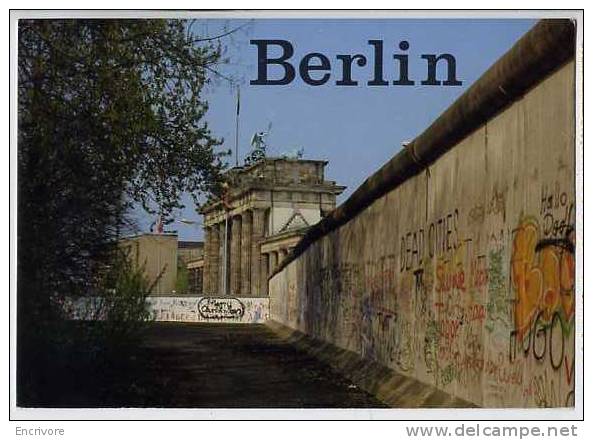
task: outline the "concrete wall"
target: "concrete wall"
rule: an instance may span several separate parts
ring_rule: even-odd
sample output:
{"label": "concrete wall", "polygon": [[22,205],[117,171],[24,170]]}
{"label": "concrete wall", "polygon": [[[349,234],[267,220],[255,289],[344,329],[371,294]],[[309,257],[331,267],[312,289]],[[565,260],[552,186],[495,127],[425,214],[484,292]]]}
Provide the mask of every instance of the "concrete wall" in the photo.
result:
{"label": "concrete wall", "polygon": [[574,405],[575,339],[575,266],[574,63],[570,61],[456,144],[426,170],[410,178],[376,200],[349,221],[307,245],[303,252],[272,278],[269,285],[271,319],[358,354],[484,407],[553,407]]}
{"label": "concrete wall", "polygon": [[[269,317],[269,297],[243,297],[239,298],[227,297],[214,297],[188,296],[149,296],[147,300],[148,308],[155,321],[197,322],[212,323],[230,323],[247,324],[264,323]],[[62,304],[64,311],[71,319],[80,320],[105,319],[97,313],[101,305],[101,298],[93,297],[75,299],[65,298]]]}
{"label": "concrete wall", "polygon": [[200,322],[213,323],[230,323],[245,324],[264,323],[269,317],[269,297],[242,297],[238,298],[228,297],[160,296],[152,296],[147,299],[150,308],[156,321]]}

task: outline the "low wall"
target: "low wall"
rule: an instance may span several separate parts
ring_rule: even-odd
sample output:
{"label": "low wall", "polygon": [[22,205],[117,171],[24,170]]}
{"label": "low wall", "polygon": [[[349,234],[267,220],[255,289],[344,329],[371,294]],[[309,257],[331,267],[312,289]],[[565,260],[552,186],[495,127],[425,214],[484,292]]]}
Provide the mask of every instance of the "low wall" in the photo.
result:
{"label": "low wall", "polygon": [[[148,296],[147,301],[149,310],[155,321],[197,322],[210,323],[230,323],[247,324],[264,323],[269,317],[269,297],[211,297],[189,296]],[[82,298],[76,301],[66,300],[62,306],[68,315],[75,319],[101,319],[97,312],[100,307],[100,298]]]}
{"label": "low wall", "polygon": [[[352,352],[483,407],[555,407],[574,406],[575,350],[575,131],[574,62],[554,49],[553,41],[571,45],[571,23],[545,23],[525,37],[418,139],[435,147],[425,155],[419,150],[403,151],[362,186],[333,216],[310,233],[269,281],[270,319]],[[476,106],[477,90],[485,94],[506,94],[506,102],[498,101],[498,113]],[[541,77],[530,76],[532,82],[510,92],[526,62],[539,69]],[[411,162],[416,168],[403,176],[394,171]],[[449,139],[458,139],[447,150],[442,147]]]}
{"label": "low wall", "polygon": [[147,299],[156,321],[204,322],[213,323],[263,323],[269,318],[269,298],[265,297],[190,297],[152,296]]}

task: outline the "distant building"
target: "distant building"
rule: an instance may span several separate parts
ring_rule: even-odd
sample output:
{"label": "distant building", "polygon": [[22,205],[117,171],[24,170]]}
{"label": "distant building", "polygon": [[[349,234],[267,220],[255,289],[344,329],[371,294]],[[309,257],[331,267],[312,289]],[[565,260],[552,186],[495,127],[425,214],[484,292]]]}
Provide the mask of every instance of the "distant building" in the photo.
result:
{"label": "distant building", "polygon": [[150,282],[155,284],[152,294],[171,294],[175,289],[177,278],[177,235],[169,233],[145,233],[121,239],[120,245],[128,250],[131,261],[138,267],[144,267],[145,274]]}
{"label": "distant building", "polygon": [[204,242],[200,241],[185,241],[179,240],[177,243],[178,254],[178,258],[180,262],[187,264],[191,262],[199,259],[203,257]]}
{"label": "distant building", "polygon": [[[252,165],[234,168],[228,171],[230,186],[224,205],[221,200],[211,200],[200,210],[204,217],[205,244],[203,261],[192,263],[196,270],[200,269],[203,280],[203,293],[208,295],[267,296],[267,279],[270,273],[296,244],[310,226],[316,223],[336,207],[336,197],[346,188],[324,178],[324,171],[327,161],[283,158],[266,158]],[[227,272],[225,275],[224,254],[227,258]]]}
{"label": "distant building", "polygon": [[143,267],[145,274],[150,282],[155,284],[152,294],[157,295],[182,294],[192,294],[196,295],[202,293],[202,276],[200,267],[203,266],[203,254],[204,242],[179,241],[176,233],[164,233],[144,233],[124,238],[120,242],[120,246],[127,249],[129,257],[136,267]]}
{"label": "distant building", "polygon": [[198,295],[203,293],[203,266],[204,242],[198,241],[178,241],[178,262],[180,270],[187,269],[187,289],[185,293],[192,295]]}
{"label": "distant building", "polygon": [[143,267],[148,280],[155,283],[152,295],[188,294],[193,295],[224,295],[224,274],[225,236],[227,244],[227,270],[226,278],[227,294],[235,296],[267,296],[267,277],[302,237],[310,226],[316,223],[336,206],[336,197],[346,188],[324,178],[325,161],[282,158],[267,158],[252,165],[234,168],[228,171],[229,190],[225,205],[219,200],[212,200],[201,209],[204,219],[205,242],[193,241],[179,241],[176,232],[146,233],[124,238],[120,242],[121,246],[127,248],[131,259],[137,267]]}

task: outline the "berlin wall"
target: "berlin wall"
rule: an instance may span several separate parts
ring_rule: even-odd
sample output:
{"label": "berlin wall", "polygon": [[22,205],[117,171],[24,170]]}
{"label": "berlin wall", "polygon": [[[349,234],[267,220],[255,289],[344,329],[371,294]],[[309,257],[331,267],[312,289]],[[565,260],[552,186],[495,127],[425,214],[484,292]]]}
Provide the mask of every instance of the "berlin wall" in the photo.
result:
{"label": "berlin wall", "polygon": [[385,365],[482,407],[561,407],[574,405],[575,354],[575,102],[574,24],[564,20],[543,20],[530,31],[431,126],[362,185],[347,202],[311,230],[270,280],[270,317],[277,322]]}
{"label": "berlin wall", "polygon": [[156,321],[200,322],[209,323],[228,323],[247,324],[264,323],[269,317],[269,299],[265,297],[210,297],[148,296],[147,301],[151,312]]}
{"label": "berlin wall", "polygon": [[[269,318],[269,297],[231,297],[191,296],[151,295],[146,298],[147,308],[153,321],[216,323],[249,324],[262,324]],[[63,309],[67,316],[76,320],[98,320],[105,319],[102,312],[102,301],[100,297],[84,297],[76,300],[68,299],[62,304]]]}

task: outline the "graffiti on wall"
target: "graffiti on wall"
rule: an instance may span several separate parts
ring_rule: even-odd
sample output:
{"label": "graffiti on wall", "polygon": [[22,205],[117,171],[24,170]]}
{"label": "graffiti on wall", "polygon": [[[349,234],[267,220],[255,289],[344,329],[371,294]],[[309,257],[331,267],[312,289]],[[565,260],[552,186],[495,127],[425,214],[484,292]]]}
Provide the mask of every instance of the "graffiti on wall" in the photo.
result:
{"label": "graffiti on wall", "polygon": [[541,369],[528,379],[523,391],[523,397],[531,400],[538,406],[565,406],[574,404],[574,363],[575,271],[575,232],[573,224],[574,206],[564,192],[559,191],[559,185],[555,183],[553,192],[546,184],[542,189],[540,217],[525,217],[514,231],[511,260],[511,279],[514,296],[514,325],[509,338],[509,362],[519,362],[533,360]]}
{"label": "graffiti on wall", "polygon": [[[301,271],[299,280],[288,280],[285,300],[297,327],[400,371],[477,402],[503,406],[520,399],[525,406],[565,406],[574,404],[574,316],[575,310],[573,205],[561,192],[551,198],[542,196],[542,211],[536,216],[522,218],[514,229],[500,221],[507,214],[506,191],[495,190],[484,209],[482,220],[491,223],[489,228],[472,228],[472,214],[459,207],[399,236],[396,253],[389,253],[364,261],[336,259],[329,246],[324,247],[326,254],[318,253],[308,263],[309,271]],[[333,264],[325,264],[325,257]]]}
{"label": "graffiti on wall", "polygon": [[241,319],[245,312],[245,307],[239,298],[227,298],[223,297],[219,298],[211,297],[205,297],[198,301],[198,311],[201,317],[206,320],[223,320],[227,319],[231,320],[236,319]]}
{"label": "graffiti on wall", "polygon": [[[225,297],[162,296],[149,296],[146,301],[149,312],[155,321],[204,322],[253,323],[262,323],[269,319],[269,297],[245,297],[241,298]],[[67,315],[72,319],[89,320],[102,319],[99,315],[101,301],[97,298],[82,298],[75,301],[71,300],[67,301],[68,306],[64,308]]]}
{"label": "graffiti on wall", "polygon": [[531,330],[537,320],[550,324],[555,316],[565,325],[571,321],[574,314],[574,231],[567,230],[567,236],[559,238],[543,238],[538,223],[532,219],[525,219],[515,231],[511,258],[512,278],[513,287],[516,293],[515,314],[516,334],[518,339],[523,339]]}
{"label": "graffiti on wall", "polygon": [[[289,303],[295,320],[288,323],[309,334],[352,351],[459,397],[487,407],[549,407],[574,405],[575,377],[581,354],[575,351],[575,308],[582,293],[575,290],[576,207],[574,181],[574,63],[560,67],[507,107],[438,158],[431,158],[426,173],[414,174],[350,218],[345,208],[347,221],[315,241],[298,257],[270,280],[270,289],[278,295],[277,303]],[[367,182],[391,179],[394,161]],[[361,191],[372,188],[368,195],[373,200],[376,188],[369,183]],[[286,315],[273,315],[273,319],[286,322]]]}
{"label": "graffiti on wall", "polygon": [[228,297],[149,297],[148,301],[155,320],[160,321],[203,322],[255,323],[264,323],[269,317],[269,298],[245,297],[240,298]]}

